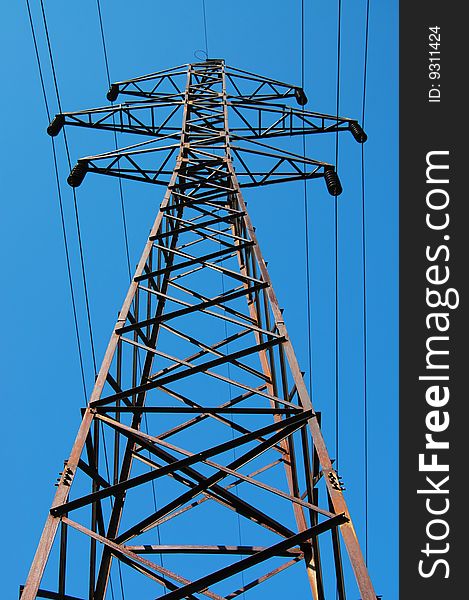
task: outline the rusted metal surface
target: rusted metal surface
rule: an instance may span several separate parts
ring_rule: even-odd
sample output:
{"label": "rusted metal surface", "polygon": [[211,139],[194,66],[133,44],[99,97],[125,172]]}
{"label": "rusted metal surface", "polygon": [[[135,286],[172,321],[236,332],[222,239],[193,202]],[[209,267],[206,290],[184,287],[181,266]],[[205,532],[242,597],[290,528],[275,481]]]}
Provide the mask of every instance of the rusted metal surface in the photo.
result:
{"label": "rusted metal surface", "polygon": [[[354,120],[298,110],[281,104],[288,99],[306,100],[304,93],[294,86],[227,67],[221,59],[203,62],[113,84],[108,94],[129,96],[132,102],[88,111],[67,112],[52,123],[49,132],[55,136],[64,124],[149,136],[149,141],[117,151],[82,159],[86,173],[99,173],[168,186],[120,312],[80,428],[64,470],[21,598],[70,598],[67,582],[75,554],[71,532],[88,540],[89,571],[83,574],[82,600],[108,599],[113,562],[140,575],[155,588],[148,597],[193,598],[201,594],[216,600],[247,594],[254,598],[279,572],[299,577],[297,562],[303,561],[313,600],[344,597],[350,583],[344,575],[343,562],[349,560],[362,599],[376,599],[337,475],[322,436],[319,417],[313,409],[240,188],[308,178],[322,178],[335,167],[268,146],[263,140],[293,135],[350,131],[359,142],[367,138]],[[250,524],[244,540],[222,539],[226,529],[206,515],[224,511],[226,523]],[[41,583],[50,555],[58,550],[57,590],[41,591]],[[189,577],[187,556],[205,555],[203,566]],[[177,572],[162,565],[165,555],[180,556]],[[191,526],[199,518],[204,519],[201,540],[194,540]],[[250,579],[239,588],[234,576],[246,570]],[[211,554],[224,558],[224,567],[211,568]],[[141,555],[160,556],[160,564]],[[291,558],[279,566],[277,557]]]}

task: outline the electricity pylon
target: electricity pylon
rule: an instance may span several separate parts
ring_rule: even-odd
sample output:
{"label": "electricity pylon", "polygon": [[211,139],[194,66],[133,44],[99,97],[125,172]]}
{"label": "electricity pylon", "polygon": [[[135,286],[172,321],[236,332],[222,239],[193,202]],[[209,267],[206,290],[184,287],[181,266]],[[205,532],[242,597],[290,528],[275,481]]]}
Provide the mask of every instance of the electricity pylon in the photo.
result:
{"label": "electricity pylon", "polygon": [[274,580],[288,586],[305,571],[313,599],[345,598],[347,588],[364,600],[376,600],[343,493],[342,484],[323,441],[318,414],[313,409],[240,188],[323,177],[331,195],[342,192],[334,166],[271,147],[264,140],[277,137],[349,130],[361,144],[367,138],[357,121],[284,106],[281,102],[294,97],[302,107],[307,101],[303,89],[226,66],[223,60],[213,59],[113,84],[107,95],[111,102],[126,94],[132,101],[96,109],[56,115],[47,132],[56,136],[64,124],[146,136],[151,139],[119,150],[78,160],[67,181],[78,187],[88,171],[162,185],[166,191],[122,307],[69,458],[66,462],[21,599],[98,600],[118,596],[119,582],[131,581],[127,599],[164,597],[168,600],[206,597],[217,600],[267,593]]}

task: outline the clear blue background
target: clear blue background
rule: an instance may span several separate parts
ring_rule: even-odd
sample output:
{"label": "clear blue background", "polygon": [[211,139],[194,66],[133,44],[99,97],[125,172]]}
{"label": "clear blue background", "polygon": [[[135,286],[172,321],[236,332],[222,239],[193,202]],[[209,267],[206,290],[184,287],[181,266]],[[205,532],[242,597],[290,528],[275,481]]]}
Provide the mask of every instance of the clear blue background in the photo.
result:
{"label": "clear blue background", "polygon": [[[50,142],[25,2],[3,2],[0,23],[2,133],[0,151],[1,221],[0,225],[2,334],[0,367],[3,417],[1,453],[2,597],[14,598],[25,579],[54,490],[53,484],[78,427],[83,400],[60,225]],[[371,1],[366,128],[366,216],[368,285],[369,495],[369,566],[376,589],[386,600],[397,598],[398,487],[397,314],[398,203],[397,198],[397,69],[398,55],[397,0]],[[360,148],[350,136],[341,138],[339,171],[345,191],[339,201],[340,470],[347,488],[347,501],[364,546],[363,335],[360,168]],[[193,52],[204,48],[201,0],[173,2],[101,0],[112,80],[118,80],[196,60]],[[228,1],[206,0],[210,56],[225,58],[228,64],[293,83],[300,84],[300,1]],[[301,184],[286,184],[261,190],[248,190],[246,196],[301,365],[307,370],[304,216]],[[90,177],[78,194],[95,341],[99,363],[127,287],[127,275],[117,183],[109,178]],[[323,427],[331,455],[335,457],[334,286],[334,203],[321,182],[308,183],[312,276],[313,403],[323,414]],[[45,1],[64,111],[104,105],[107,83],[95,0],[69,2]],[[310,110],[336,113],[337,3],[306,1],[306,88]],[[342,0],[341,115],[361,118],[365,14],[366,0]],[[144,185],[125,187],[132,264],[137,260],[163,191]],[[86,329],[70,188],[64,185],[63,191],[89,388],[94,378]],[[70,133],[72,159],[114,148],[112,137],[102,132],[74,132]],[[57,112],[38,1],[31,0],[51,111]],[[322,144],[307,140],[307,152],[310,157],[334,163],[334,137]],[[62,182],[68,175],[61,141],[58,146]]]}

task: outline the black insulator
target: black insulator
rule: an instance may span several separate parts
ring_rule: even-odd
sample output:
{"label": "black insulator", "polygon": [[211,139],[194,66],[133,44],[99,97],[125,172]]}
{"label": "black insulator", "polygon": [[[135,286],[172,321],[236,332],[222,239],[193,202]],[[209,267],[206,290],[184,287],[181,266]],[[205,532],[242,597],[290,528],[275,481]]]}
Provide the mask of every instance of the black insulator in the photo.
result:
{"label": "black insulator", "polygon": [[297,87],[299,88],[295,88],[295,97],[297,101],[297,103],[301,106],[303,106],[307,104],[308,100],[303,88]]}
{"label": "black insulator", "polygon": [[107,93],[107,98],[110,102],[114,102],[117,98],[119,94],[119,85],[114,83],[112,84],[111,84],[109,89]]}
{"label": "black insulator", "polygon": [[324,176],[325,180],[328,191],[332,196],[337,196],[341,194],[343,190],[338,176],[336,172],[333,168],[325,169]]}
{"label": "black insulator", "polygon": [[367,136],[363,129],[359,123],[355,121],[351,121],[349,125],[350,130],[352,134],[356,141],[362,144],[368,140]]}
{"label": "black insulator", "polygon": [[65,117],[64,115],[59,113],[53,119],[49,125],[47,129],[47,133],[51,136],[54,137],[58,135],[58,134],[61,130],[65,122]]}
{"label": "black insulator", "polygon": [[72,187],[79,187],[83,181],[84,178],[88,170],[88,161],[78,161],[71,171],[69,176],[67,179],[68,184]]}

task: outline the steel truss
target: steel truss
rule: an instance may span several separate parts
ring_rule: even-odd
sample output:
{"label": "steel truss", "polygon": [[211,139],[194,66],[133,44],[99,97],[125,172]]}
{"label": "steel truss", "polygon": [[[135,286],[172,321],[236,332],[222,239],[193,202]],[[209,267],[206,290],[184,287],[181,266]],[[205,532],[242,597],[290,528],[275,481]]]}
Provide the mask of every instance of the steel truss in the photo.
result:
{"label": "steel truss", "polygon": [[[109,597],[110,579],[116,564],[141,576],[137,597],[176,599],[191,598],[231,599],[269,585],[275,575],[298,572],[298,563],[304,563],[313,599],[346,598],[346,588],[354,584],[344,572],[344,560],[352,569],[363,600],[376,599],[345,501],[341,481],[332,464],[321,433],[319,415],[313,409],[241,191],[245,187],[298,179],[324,177],[332,195],[342,191],[333,166],[275,149],[257,140],[283,136],[350,130],[360,143],[367,139],[357,121],[284,107],[280,102],[293,97],[303,106],[307,97],[299,88],[225,66],[224,60],[209,60],[111,85],[107,98],[114,102],[121,93],[138,99],[109,107],[57,115],[47,130],[55,136],[64,124],[150,136],[149,142],[77,161],[68,182],[78,186],[88,171],[165,185],[167,189],[118,318],[72,451],[65,465],[21,599],[102,600]],[[68,582],[67,567],[79,557],[88,556],[82,582]],[[49,575],[48,559],[56,552],[57,577]],[[236,519],[248,544],[235,541]],[[196,564],[196,556],[213,556]],[[235,575],[245,573],[241,587]]]}

